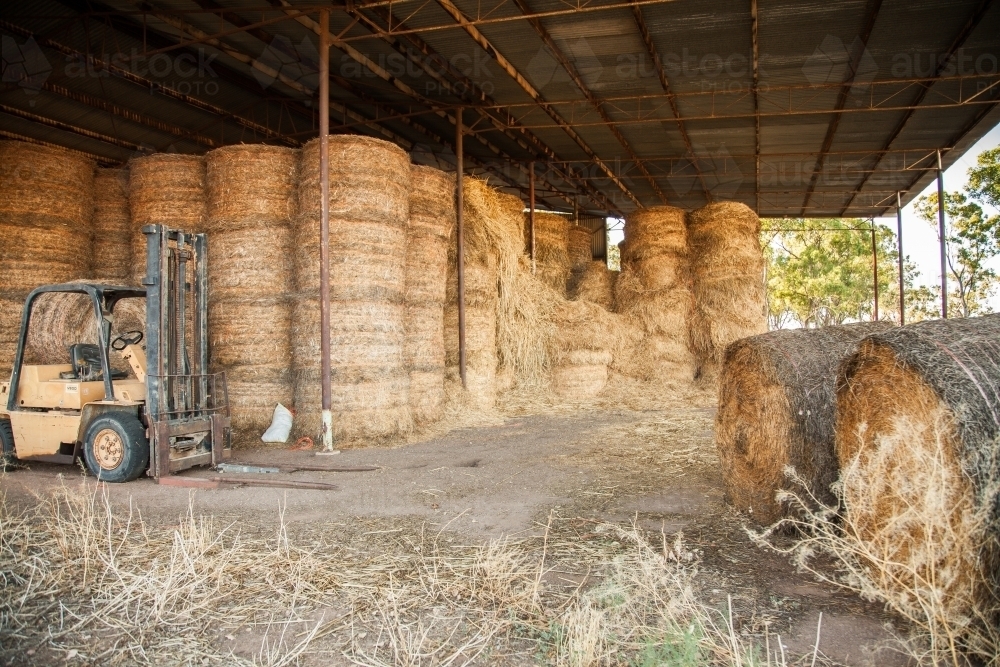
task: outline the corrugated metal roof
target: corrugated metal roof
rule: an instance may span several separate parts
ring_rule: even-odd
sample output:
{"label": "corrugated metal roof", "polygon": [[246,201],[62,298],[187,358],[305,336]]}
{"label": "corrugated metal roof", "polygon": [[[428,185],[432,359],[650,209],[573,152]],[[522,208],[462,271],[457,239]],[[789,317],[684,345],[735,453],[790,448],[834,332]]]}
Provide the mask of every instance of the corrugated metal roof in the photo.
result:
{"label": "corrugated metal roof", "polygon": [[[357,0],[353,14],[344,7],[332,10],[331,123],[334,130],[365,133],[401,143],[421,162],[453,165],[454,108],[461,103],[473,133],[465,141],[469,170],[522,195],[527,188],[527,161],[537,162],[539,206],[569,210],[573,201],[594,214],[617,213],[662,201],[692,209],[711,199],[743,200],[764,215],[868,216],[891,210],[898,189],[907,201],[932,178],[933,151],[943,148],[946,167],[1000,119],[1000,8],[981,0],[794,0],[653,2],[634,8],[614,0],[599,0],[574,14],[562,0],[505,0],[486,6],[476,0],[395,1],[390,5]],[[138,5],[128,0],[39,0],[4,3],[0,10],[5,66],[0,98],[0,129],[4,133],[63,145],[116,162],[147,151],[203,152],[217,145],[264,140],[297,146],[316,134],[317,37],[312,28],[284,15],[280,0],[157,0]],[[674,99],[667,97],[635,14],[640,16]],[[452,2],[476,28],[460,27],[446,9]],[[375,35],[389,17],[401,33]],[[569,60],[586,90],[582,90],[559,60]],[[754,4],[757,8],[756,30],[758,77],[754,79]],[[85,59],[89,57],[116,65],[114,72]],[[472,38],[476,31],[489,41],[490,51]],[[316,9],[306,0],[295,0],[291,6]],[[522,13],[540,14],[536,27]]]}

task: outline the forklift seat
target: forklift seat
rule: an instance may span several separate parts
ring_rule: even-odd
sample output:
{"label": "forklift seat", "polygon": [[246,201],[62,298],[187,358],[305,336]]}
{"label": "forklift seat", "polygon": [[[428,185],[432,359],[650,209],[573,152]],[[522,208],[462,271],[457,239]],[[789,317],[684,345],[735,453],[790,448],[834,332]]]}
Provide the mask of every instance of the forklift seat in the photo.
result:
{"label": "forklift seat", "polygon": [[[60,378],[65,379],[85,381],[97,381],[102,380],[101,356],[100,349],[97,345],[79,343],[69,346],[70,360],[73,370],[68,372],[60,373]],[[112,380],[127,378],[127,372],[112,370]]]}

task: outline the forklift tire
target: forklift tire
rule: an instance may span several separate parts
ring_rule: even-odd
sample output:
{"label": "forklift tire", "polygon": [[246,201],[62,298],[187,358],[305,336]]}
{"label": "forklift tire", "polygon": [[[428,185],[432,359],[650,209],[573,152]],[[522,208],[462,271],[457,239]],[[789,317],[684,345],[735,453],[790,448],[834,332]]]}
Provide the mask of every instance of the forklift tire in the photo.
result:
{"label": "forklift tire", "polygon": [[9,467],[15,466],[17,461],[11,424],[8,419],[0,419],[0,470],[5,471]]}
{"label": "forklift tire", "polygon": [[149,446],[144,427],[134,414],[123,412],[111,412],[96,418],[87,428],[83,445],[83,454],[87,468],[102,481],[117,483],[134,480],[145,472],[149,463]]}

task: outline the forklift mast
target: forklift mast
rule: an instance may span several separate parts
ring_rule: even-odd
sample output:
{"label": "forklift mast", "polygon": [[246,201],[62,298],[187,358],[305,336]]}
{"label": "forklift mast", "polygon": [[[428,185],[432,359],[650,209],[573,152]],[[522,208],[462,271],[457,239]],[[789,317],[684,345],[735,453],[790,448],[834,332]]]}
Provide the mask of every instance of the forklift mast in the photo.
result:
{"label": "forklift mast", "polygon": [[147,225],[142,230],[147,239],[147,270],[143,283],[146,288],[147,391],[146,412],[149,430],[150,456],[149,476],[158,478],[198,465],[215,465],[228,458],[231,452],[230,418],[225,373],[210,374],[207,326],[207,242],[205,234],[186,233],[159,225]]}

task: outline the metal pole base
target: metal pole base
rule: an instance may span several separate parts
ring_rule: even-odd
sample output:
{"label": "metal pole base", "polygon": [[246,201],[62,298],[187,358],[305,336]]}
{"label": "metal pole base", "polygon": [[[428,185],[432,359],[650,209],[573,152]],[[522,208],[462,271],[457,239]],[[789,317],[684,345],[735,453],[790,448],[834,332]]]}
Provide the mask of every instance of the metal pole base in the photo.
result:
{"label": "metal pole base", "polygon": [[333,446],[332,425],[332,410],[322,410],[321,417],[321,430],[322,450],[316,454],[330,455],[331,454],[340,454],[339,450],[334,450]]}

